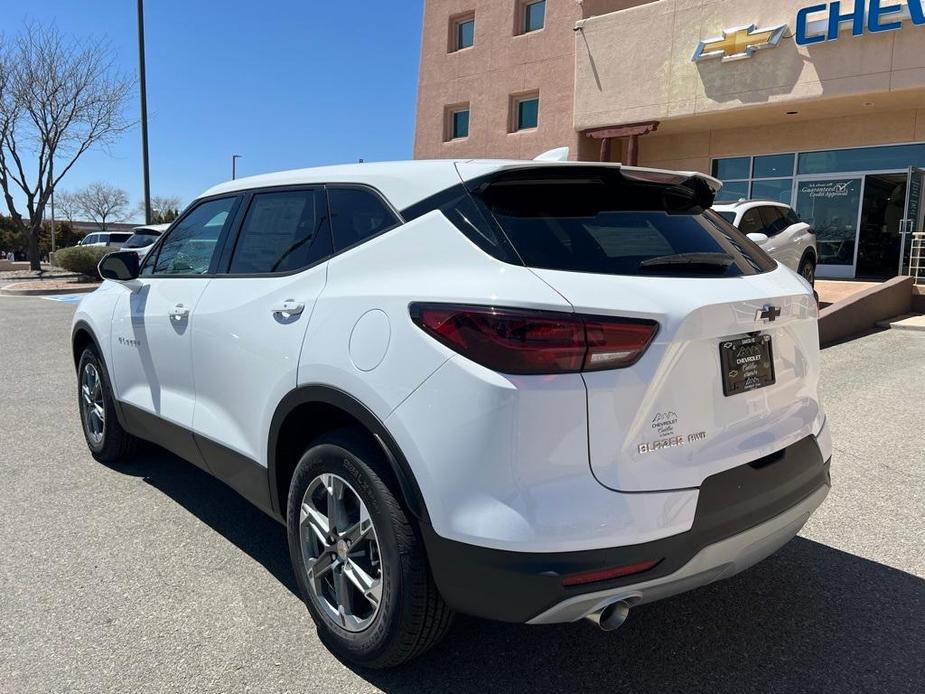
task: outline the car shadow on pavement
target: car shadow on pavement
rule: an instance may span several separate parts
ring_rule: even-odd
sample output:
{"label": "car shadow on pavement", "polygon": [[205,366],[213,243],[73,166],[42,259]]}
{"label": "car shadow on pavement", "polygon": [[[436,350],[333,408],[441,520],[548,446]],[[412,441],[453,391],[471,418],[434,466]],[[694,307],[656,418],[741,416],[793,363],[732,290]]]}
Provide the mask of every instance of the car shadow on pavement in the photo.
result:
{"label": "car shadow on pavement", "polygon": [[[633,609],[623,628],[606,634],[587,622],[539,627],[498,623],[459,616],[445,640],[419,660],[385,672],[351,667],[358,676],[387,692],[523,691],[730,692],[925,692],[925,579],[803,538],[796,538],[769,559],[733,578],[667,600]],[[142,477],[257,561],[293,593],[298,592],[290,569],[285,529],[211,476],[159,449],[149,449],[118,471]]]}
{"label": "car shadow on pavement", "polygon": [[263,566],[292,593],[298,595],[298,591],[289,560],[289,552],[285,528],[243,498],[228,486],[195,466],[152,444],[144,443],[133,462],[110,466],[117,472],[143,478],[145,482],[168,496]]}

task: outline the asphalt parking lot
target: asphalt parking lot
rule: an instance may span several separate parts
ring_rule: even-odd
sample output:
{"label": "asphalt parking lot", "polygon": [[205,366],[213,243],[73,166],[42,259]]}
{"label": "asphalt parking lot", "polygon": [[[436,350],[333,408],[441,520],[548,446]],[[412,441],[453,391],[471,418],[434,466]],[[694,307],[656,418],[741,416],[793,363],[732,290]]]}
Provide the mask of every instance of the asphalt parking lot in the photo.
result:
{"label": "asphalt parking lot", "polygon": [[35,298],[0,298],[0,657],[0,692],[190,692],[445,691],[788,692],[925,692],[925,334],[887,330],[824,351],[824,394],[836,448],[832,494],[799,536],[769,560],[730,580],[633,611],[624,628],[608,635],[585,623],[552,627],[516,626],[459,617],[449,637],[426,657],[399,670],[382,673],[353,670],[333,658],[321,645],[295,590],[288,563],[284,530],[217,481],[168,454],[153,449],[125,467],[111,468],[93,462],[83,442],[76,407],[76,384],[67,340],[74,304]]}

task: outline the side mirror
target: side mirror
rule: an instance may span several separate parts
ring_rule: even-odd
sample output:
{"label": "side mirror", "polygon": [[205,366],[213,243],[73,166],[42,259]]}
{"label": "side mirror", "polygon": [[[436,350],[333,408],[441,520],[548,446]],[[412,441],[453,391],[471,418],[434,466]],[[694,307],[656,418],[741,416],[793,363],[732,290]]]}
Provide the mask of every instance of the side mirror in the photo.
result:
{"label": "side mirror", "polygon": [[105,256],[100,262],[98,268],[100,275],[105,279],[122,282],[132,280],[138,277],[140,268],[140,262],[138,254],[134,251],[116,251]]}
{"label": "side mirror", "polygon": [[764,245],[768,242],[769,238],[766,234],[762,233],[750,233],[746,236],[753,242],[760,246]]}

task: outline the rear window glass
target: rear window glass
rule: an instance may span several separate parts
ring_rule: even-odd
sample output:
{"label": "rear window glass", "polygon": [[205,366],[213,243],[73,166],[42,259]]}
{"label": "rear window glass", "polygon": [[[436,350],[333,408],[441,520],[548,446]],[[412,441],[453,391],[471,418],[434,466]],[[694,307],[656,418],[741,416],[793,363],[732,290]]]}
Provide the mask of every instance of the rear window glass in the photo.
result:
{"label": "rear window glass", "polygon": [[111,233],[109,238],[110,242],[124,242],[128,240],[132,234],[128,233]]}
{"label": "rear window glass", "polygon": [[157,239],[159,235],[154,233],[135,233],[128,239],[124,245],[124,248],[141,248],[153,244]]}
{"label": "rear window glass", "polygon": [[627,180],[614,168],[590,176],[587,170],[575,169],[574,173],[556,172],[553,178],[527,178],[521,172],[512,177],[502,176],[480,186],[473,195],[488,210],[527,267],[603,274],[640,275],[737,276],[769,271],[775,266],[758,247],[716,213],[703,210],[704,194],[686,186]]}

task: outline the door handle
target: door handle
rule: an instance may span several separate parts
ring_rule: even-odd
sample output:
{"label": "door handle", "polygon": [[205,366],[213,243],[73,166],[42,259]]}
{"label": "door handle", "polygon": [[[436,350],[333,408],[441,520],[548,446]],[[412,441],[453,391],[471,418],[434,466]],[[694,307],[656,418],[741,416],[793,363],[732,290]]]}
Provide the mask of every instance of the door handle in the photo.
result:
{"label": "door handle", "polygon": [[276,305],[271,309],[273,314],[283,314],[289,316],[297,316],[301,315],[305,308],[305,303],[300,301],[290,299]]}
{"label": "door handle", "polygon": [[180,321],[188,317],[190,313],[190,309],[182,304],[178,304],[169,311],[169,316],[174,320]]}

